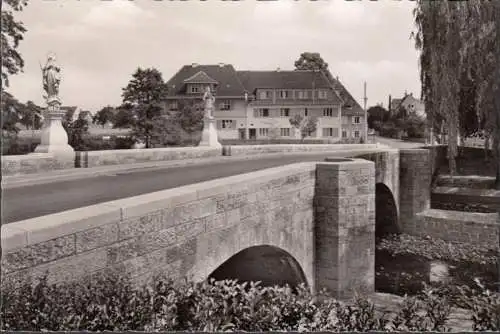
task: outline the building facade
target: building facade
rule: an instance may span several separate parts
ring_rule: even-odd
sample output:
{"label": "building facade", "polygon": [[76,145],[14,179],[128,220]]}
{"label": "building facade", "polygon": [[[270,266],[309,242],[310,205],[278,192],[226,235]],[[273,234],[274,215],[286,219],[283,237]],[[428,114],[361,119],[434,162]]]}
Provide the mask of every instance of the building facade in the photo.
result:
{"label": "building facade", "polygon": [[290,119],[296,115],[317,119],[316,129],[308,138],[323,138],[337,141],[343,138],[361,138],[364,127],[364,112],[338,80],[327,77],[322,71],[236,71],[232,65],[223,64],[215,65],[201,65],[193,64],[184,66],[167,82],[168,90],[167,106],[170,110],[180,112],[179,107],[183,100],[201,100],[205,87],[210,86],[216,98],[214,116],[216,120],[219,138],[224,139],[259,139],[282,138],[300,138],[300,130],[291,125]]}

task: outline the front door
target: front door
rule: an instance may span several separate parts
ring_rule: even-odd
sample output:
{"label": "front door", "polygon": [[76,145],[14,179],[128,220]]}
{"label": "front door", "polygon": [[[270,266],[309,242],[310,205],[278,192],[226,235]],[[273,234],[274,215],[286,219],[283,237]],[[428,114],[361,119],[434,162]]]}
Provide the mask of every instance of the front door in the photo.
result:
{"label": "front door", "polygon": [[256,139],[256,130],[254,127],[253,129],[249,129],[249,139],[254,140]]}
{"label": "front door", "polygon": [[246,139],[245,136],[246,138],[245,133],[245,129],[239,129],[239,138],[240,140],[244,140]]}

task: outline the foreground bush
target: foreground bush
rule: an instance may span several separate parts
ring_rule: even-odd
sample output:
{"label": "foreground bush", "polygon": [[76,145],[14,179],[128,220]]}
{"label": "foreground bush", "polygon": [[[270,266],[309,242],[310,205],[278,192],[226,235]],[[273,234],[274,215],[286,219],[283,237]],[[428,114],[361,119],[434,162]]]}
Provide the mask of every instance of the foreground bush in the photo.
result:
{"label": "foreground bush", "polygon": [[450,310],[448,302],[430,290],[418,298],[407,299],[397,314],[380,313],[369,300],[358,298],[351,304],[340,303],[322,294],[318,298],[311,295],[305,287],[301,286],[294,292],[290,287],[262,287],[256,283],[238,284],[234,281],[213,281],[200,283],[184,282],[178,283],[158,279],[154,285],[138,289],[132,288],[129,279],[112,275],[95,281],[84,280],[78,283],[49,285],[44,279],[34,287],[27,285],[16,291],[4,291],[1,298],[3,329],[8,330],[43,331],[67,331],[72,330],[107,331],[224,331],[231,330],[254,331],[321,331],[428,330],[445,330],[445,324]]}

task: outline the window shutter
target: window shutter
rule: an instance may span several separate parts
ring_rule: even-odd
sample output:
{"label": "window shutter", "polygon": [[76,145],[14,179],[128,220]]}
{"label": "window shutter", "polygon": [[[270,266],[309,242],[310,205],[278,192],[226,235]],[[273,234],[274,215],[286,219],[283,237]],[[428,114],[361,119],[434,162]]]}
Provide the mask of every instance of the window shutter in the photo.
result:
{"label": "window shutter", "polygon": [[222,121],[221,120],[217,120],[217,129],[222,129]]}

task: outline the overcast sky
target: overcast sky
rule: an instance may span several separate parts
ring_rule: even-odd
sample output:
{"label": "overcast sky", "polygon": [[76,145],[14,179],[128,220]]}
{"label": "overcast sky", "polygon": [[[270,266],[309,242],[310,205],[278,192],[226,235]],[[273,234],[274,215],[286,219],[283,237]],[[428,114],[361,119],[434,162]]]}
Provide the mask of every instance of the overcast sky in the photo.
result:
{"label": "overcast sky", "polygon": [[362,106],[363,82],[367,81],[368,107],[382,101],[386,107],[389,93],[398,98],[406,91],[420,95],[418,55],[410,36],[414,28],[412,13],[414,2],[389,0],[371,1],[302,1],[281,0],[273,2],[260,2],[248,0],[234,2],[215,0],[206,1],[100,0],[62,0],[48,1],[32,0],[23,12],[15,14],[28,30],[19,48],[25,60],[24,73],[11,77],[11,86],[8,90],[23,102],[30,100],[43,104],[40,64],[50,51],[55,53],[62,68],[60,95],[64,105],[77,105],[84,109],[97,110],[106,105],[120,105],[121,93],[137,67],[155,67],[161,71],[166,82],[183,65],[195,62],[202,64],[231,63],[238,70],[254,70],[293,69],[294,62],[303,51],[319,52],[328,64],[332,74],[338,77]]}

